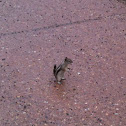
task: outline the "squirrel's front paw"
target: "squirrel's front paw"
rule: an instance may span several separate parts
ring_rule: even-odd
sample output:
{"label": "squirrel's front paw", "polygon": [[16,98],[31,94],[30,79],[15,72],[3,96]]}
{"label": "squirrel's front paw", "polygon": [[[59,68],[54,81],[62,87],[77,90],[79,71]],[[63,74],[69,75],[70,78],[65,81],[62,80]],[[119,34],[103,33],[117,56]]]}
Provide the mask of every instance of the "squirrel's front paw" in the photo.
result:
{"label": "squirrel's front paw", "polygon": [[67,80],[64,78],[62,78],[62,80]]}

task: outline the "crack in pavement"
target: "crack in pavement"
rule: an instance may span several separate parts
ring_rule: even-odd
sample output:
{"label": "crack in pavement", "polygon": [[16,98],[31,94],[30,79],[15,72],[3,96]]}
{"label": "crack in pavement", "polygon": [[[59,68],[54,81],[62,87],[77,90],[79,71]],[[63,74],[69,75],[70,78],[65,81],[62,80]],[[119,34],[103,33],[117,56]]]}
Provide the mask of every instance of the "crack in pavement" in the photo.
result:
{"label": "crack in pavement", "polygon": [[10,35],[14,35],[18,34],[31,32],[35,31],[46,30],[53,28],[58,28],[59,27],[72,25],[77,24],[79,24],[90,21],[100,20],[102,18],[100,17],[96,17],[98,18],[90,19],[85,19],[81,21],[69,22],[70,23],[61,24],[57,24],[44,27],[40,28],[36,28],[29,30],[16,31],[18,32],[14,31],[16,32],[3,33],[0,33],[0,37]]}
{"label": "crack in pavement", "polygon": [[[11,32],[5,33],[0,33],[0,37],[4,36],[13,35],[19,34],[23,33],[34,32],[42,30],[47,30],[53,28],[57,28],[65,26],[67,26],[71,25],[84,23],[90,21],[95,21],[103,19],[105,17],[95,17],[97,18],[90,19],[86,19],[79,21],[71,22],[63,24],[56,24],[48,26],[47,26],[40,28],[36,28],[29,30],[24,30]],[[126,13],[122,13],[124,14],[114,14],[106,17],[117,16],[125,14],[124,15],[126,14]]]}

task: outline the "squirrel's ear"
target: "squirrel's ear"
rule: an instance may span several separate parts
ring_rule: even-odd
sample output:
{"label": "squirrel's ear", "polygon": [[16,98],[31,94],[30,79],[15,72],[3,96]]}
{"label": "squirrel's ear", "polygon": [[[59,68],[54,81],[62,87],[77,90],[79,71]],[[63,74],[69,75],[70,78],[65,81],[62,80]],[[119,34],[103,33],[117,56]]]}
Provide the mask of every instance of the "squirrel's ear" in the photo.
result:
{"label": "squirrel's ear", "polygon": [[67,59],[67,57],[65,57],[65,62]]}

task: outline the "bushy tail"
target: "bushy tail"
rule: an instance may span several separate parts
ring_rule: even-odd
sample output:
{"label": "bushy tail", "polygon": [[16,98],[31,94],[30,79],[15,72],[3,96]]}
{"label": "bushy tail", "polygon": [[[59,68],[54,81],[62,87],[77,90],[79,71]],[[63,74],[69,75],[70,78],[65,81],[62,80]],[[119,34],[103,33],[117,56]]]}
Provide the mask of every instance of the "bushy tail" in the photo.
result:
{"label": "bushy tail", "polygon": [[53,73],[55,77],[56,69],[56,63],[54,66]]}

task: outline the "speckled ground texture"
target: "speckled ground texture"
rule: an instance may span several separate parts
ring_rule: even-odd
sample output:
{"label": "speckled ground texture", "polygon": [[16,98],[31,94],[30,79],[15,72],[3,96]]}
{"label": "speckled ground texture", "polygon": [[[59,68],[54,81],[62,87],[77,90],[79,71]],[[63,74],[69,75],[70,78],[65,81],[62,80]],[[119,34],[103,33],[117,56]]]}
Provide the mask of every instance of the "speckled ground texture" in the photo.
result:
{"label": "speckled ground texture", "polygon": [[[0,126],[126,126],[126,5],[123,1],[111,0],[0,0]],[[63,81],[62,85],[58,85],[56,82],[52,72],[54,63],[60,64],[66,56],[73,60],[73,64],[69,66],[70,70],[65,73],[66,80]]]}

